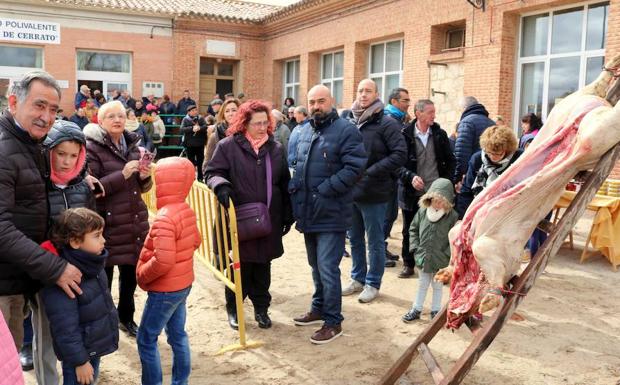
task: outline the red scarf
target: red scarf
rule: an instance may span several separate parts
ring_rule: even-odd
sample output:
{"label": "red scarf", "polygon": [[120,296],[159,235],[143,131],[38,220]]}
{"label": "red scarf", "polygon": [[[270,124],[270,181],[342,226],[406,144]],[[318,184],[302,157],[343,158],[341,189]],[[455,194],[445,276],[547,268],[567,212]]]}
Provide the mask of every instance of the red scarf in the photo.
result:
{"label": "red scarf", "polygon": [[246,139],[248,140],[252,148],[258,156],[258,154],[259,150],[262,145],[266,143],[269,138],[269,136],[266,132],[264,135],[257,139],[252,138],[247,131],[244,134]]}
{"label": "red scarf", "polygon": [[52,155],[53,148],[50,152],[51,172],[50,178],[55,185],[59,185],[66,186],[73,179],[78,176],[85,164],[86,153],[84,145],[80,145],[80,152],[75,166],[72,170],[65,172],[57,172],[53,169],[55,169],[54,157]]}

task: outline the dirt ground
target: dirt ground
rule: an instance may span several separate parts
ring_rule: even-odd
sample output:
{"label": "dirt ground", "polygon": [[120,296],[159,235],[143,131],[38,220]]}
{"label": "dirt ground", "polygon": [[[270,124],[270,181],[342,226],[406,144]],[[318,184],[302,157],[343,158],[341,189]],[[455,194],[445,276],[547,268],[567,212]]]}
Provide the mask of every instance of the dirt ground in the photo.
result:
{"label": "dirt ground", "polygon": [[[375,384],[429,322],[428,307],[418,323],[406,324],[399,319],[410,307],[417,288],[417,279],[398,279],[397,274],[402,264],[386,270],[379,298],[370,304],[360,304],[355,296],[343,298],[344,336],[325,346],[313,346],[308,339],[317,326],[296,327],[291,318],[308,310],[313,287],[301,234],[292,231],[285,239],[285,255],[273,262],[271,292],[273,299],[270,311],[274,326],[268,330],[259,329],[253,319],[252,305],[246,302],[246,315],[249,339],[264,342],[263,347],[219,355],[214,354],[221,348],[237,341],[238,335],[227,326],[222,287],[201,264],[196,263],[196,280],[189,298],[187,327],[192,351],[192,373],[189,384],[247,385],[324,384]],[[526,319],[521,322],[510,321],[464,380],[463,384],[543,385],[559,384],[620,385],[620,297],[617,286],[620,276],[603,257],[595,256],[582,265],[577,262],[591,221],[584,217],[575,230],[576,250],[564,248],[550,263],[518,310]],[[102,359],[100,384],[140,384],[140,363],[135,342],[121,333],[119,351]],[[430,347],[444,370],[457,359],[472,338],[467,328],[453,332],[442,330]],[[417,359],[399,381],[399,385],[430,384],[432,380],[422,362]],[[165,383],[170,383],[171,353],[163,335],[160,340]],[[390,249],[397,253],[400,243],[400,225],[396,224],[390,240]],[[140,289],[136,292],[137,322],[146,296]],[[343,282],[347,282],[351,263],[346,257],[341,264]],[[36,384],[30,371],[26,376],[27,384]],[[449,295],[444,288],[444,303]]]}

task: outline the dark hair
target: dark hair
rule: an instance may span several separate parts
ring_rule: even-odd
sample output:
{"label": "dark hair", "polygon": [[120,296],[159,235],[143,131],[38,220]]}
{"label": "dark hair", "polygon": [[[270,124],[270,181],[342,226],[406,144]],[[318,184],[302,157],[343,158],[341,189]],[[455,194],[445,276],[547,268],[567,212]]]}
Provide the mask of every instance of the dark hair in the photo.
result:
{"label": "dark hair", "polygon": [[225,96],[225,98],[233,97],[234,99],[234,93],[227,93],[223,96]]}
{"label": "dark hair", "polygon": [[249,100],[241,105],[230,123],[227,131],[227,135],[232,135],[236,133],[245,133],[253,114],[262,112],[266,113],[269,123],[267,130],[268,134],[273,134],[274,123],[270,113],[271,111],[266,103],[258,100]]}
{"label": "dark hair", "polygon": [[399,87],[391,90],[390,94],[389,94],[387,102],[390,103],[392,99],[400,100],[400,93],[403,92],[409,94],[408,90]]}
{"label": "dark hair", "polygon": [[529,123],[530,128],[528,132],[533,132],[531,131],[539,130],[543,125],[542,121],[537,115],[533,113],[530,113],[525,115],[521,118],[521,122],[524,123]]}
{"label": "dark hair", "polygon": [[[284,101],[284,105],[290,106],[294,106],[295,104],[295,100],[291,97],[286,97]],[[287,104],[287,101],[290,101],[290,104]]]}
{"label": "dark hair", "polygon": [[170,100],[169,96],[167,94],[163,96],[164,101],[169,102]]}
{"label": "dark hair", "polygon": [[63,211],[53,225],[51,231],[50,238],[53,244],[57,247],[62,247],[69,244],[71,240],[78,240],[83,241],[86,234],[95,231],[103,229],[105,224],[104,220],[98,213],[86,208],[74,208]]}

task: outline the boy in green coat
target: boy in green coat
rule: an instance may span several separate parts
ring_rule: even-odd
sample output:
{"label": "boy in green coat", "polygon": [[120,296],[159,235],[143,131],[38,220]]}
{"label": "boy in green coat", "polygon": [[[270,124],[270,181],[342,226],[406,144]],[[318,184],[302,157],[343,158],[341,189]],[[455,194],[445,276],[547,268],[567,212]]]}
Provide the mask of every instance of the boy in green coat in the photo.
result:
{"label": "boy in green coat", "polygon": [[409,322],[419,319],[421,314],[428,287],[432,284],[433,292],[430,316],[432,320],[441,308],[442,292],[443,283],[432,280],[434,275],[439,269],[448,266],[450,259],[450,249],[448,235],[449,230],[454,226],[458,219],[458,214],[453,208],[453,204],[455,195],[452,183],[448,179],[440,178],[433,182],[428,192],[421,197],[418,203],[420,207],[413,220],[410,227],[410,252],[413,253],[416,265],[420,269],[419,278],[419,286],[416,298],[411,310],[402,317],[403,322]]}

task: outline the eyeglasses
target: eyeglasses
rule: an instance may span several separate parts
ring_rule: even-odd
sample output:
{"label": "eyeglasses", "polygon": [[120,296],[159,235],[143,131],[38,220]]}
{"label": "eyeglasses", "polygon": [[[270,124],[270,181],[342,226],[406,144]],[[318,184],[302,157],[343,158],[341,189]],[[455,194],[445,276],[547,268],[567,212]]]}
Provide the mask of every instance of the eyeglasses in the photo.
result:
{"label": "eyeglasses", "polygon": [[104,116],[104,119],[108,120],[112,120],[117,119],[121,120],[126,118],[125,114],[121,113],[116,113],[118,114],[108,114]]}
{"label": "eyeglasses", "polygon": [[254,128],[264,127],[268,127],[269,125],[269,121],[262,121],[258,122],[250,122],[249,125]]}
{"label": "eyeglasses", "polygon": [[411,101],[411,99],[408,99],[402,98],[398,100],[401,101],[401,102],[409,104]]}

